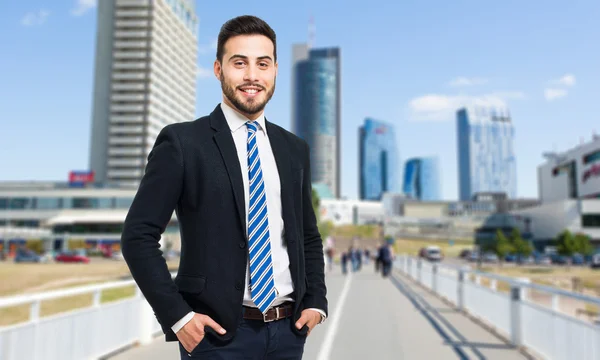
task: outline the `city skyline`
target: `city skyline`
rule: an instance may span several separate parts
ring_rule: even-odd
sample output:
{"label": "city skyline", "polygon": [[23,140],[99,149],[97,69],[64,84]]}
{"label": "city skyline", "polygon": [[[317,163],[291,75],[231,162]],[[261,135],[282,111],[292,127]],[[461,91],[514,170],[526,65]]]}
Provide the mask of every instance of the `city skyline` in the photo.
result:
{"label": "city skyline", "polygon": [[[277,32],[279,72],[276,94],[266,109],[266,118],[290,130],[291,73],[290,56],[292,44],[306,41],[309,15],[314,15],[316,31],[313,47],[338,47],[343,51],[341,122],[341,196],[358,199],[358,142],[356,131],[366,116],[390,120],[398,130],[396,136],[403,159],[424,153],[438,154],[444,179],[442,192],[445,199],[458,199],[456,152],[454,113],[461,105],[509,106],[519,135],[516,140],[518,197],[537,197],[536,167],[544,161],[542,153],[549,150],[564,151],[591,137],[594,127],[593,94],[598,93],[600,84],[600,52],[592,45],[599,34],[593,15],[600,10],[600,4],[591,0],[582,8],[566,8],[557,1],[545,2],[541,16],[540,6],[513,1],[496,4],[467,4],[439,2],[434,13],[424,4],[389,4],[385,11],[375,6],[364,9],[312,1],[288,5],[272,4],[258,13],[251,4],[235,1],[225,4],[197,2],[196,12],[200,18],[198,42],[198,74],[196,116],[205,115],[221,100],[220,84],[212,73],[216,37],[223,22],[242,13],[256,14],[270,23]],[[2,68],[10,69],[0,87],[5,118],[0,129],[4,136],[0,153],[1,180],[66,180],[70,170],[88,169],[96,11],[92,2],[73,1],[50,5],[39,1],[0,4],[0,32],[11,39],[6,42],[8,55],[0,60]],[[454,20],[465,16],[472,20],[467,24]]]}

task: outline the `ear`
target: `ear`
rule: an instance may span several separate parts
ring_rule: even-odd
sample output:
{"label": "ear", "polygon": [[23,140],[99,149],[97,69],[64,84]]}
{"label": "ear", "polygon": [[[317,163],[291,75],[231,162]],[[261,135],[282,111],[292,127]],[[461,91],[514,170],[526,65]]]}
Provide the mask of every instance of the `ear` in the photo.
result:
{"label": "ear", "polygon": [[216,59],[213,66],[214,74],[216,78],[220,81],[220,77],[222,69],[222,67],[220,61],[217,59]]}
{"label": "ear", "polygon": [[278,73],[278,62],[276,62],[275,65],[275,77],[277,77]]}

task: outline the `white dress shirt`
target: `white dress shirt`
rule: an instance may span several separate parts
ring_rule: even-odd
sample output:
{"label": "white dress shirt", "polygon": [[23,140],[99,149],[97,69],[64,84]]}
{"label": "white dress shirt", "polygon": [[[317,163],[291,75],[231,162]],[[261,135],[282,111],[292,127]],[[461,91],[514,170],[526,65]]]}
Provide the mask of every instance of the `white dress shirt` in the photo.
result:
{"label": "white dress shirt", "polygon": [[[283,242],[284,224],[282,216],[280,179],[276,163],[266,131],[264,112],[256,121],[259,125],[256,135],[256,139],[265,188],[267,202],[267,206],[274,281],[276,292],[276,298],[272,306],[279,305],[287,301],[293,301],[292,295],[294,288],[289,267],[289,257]],[[249,186],[247,158],[247,146],[248,130],[246,124],[250,120],[223,102],[221,107],[232,134],[241,168],[244,187],[246,222],[248,224],[249,190]],[[252,300],[249,285],[249,260],[247,263],[243,302],[244,306],[257,308]],[[176,333],[193,318],[194,312],[190,312],[173,326],[172,330]],[[324,320],[325,313],[320,309],[311,309],[319,312]]]}

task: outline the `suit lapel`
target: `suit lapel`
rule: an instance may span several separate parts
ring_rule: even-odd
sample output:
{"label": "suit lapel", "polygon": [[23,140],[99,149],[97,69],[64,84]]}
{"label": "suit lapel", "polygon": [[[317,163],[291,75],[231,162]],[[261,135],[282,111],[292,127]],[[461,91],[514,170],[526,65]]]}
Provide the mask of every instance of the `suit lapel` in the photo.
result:
{"label": "suit lapel", "polygon": [[233,138],[222,111],[219,105],[210,115],[211,126],[216,132],[213,137],[219,149],[228,173],[234,196],[239,219],[244,233],[246,233],[246,228],[245,203],[243,182],[239,160]]}

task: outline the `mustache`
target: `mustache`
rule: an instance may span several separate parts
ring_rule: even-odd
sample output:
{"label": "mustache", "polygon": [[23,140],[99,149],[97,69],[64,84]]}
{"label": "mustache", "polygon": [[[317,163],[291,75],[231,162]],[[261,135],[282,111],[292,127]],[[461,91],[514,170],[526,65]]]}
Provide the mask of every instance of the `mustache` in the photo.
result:
{"label": "mustache", "polygon": [[239,89],[243,87],[255,87],[260,89],[261,90],[265,90],[265,87],[261,85],[258,84],[246,83],[238,86],[236,87]]}

